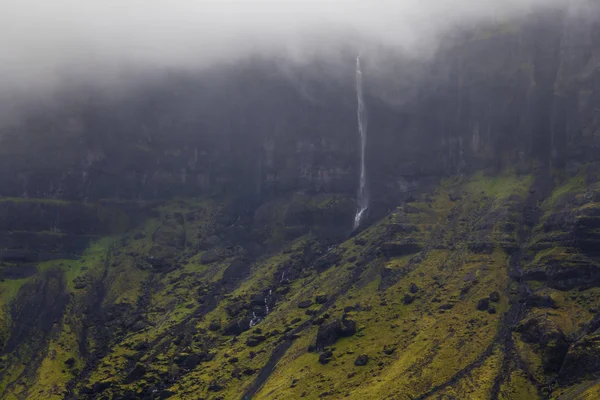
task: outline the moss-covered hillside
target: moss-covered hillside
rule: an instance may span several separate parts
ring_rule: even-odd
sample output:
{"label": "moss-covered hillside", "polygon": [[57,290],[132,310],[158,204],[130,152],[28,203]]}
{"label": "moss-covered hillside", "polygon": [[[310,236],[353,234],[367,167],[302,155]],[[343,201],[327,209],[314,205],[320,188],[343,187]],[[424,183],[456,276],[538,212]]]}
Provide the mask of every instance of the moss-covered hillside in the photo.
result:
{"label": "moss-covered hillside", "polygon": [[[4,279],[0,283],[2,356],[0,360],[0,397],[8,399],[320,399],[595,399],[600,391],[600,273],[597,242],[600,238],[600,170],[591,164],[568,176],[543,170],[523,176],[511,170],[488,176],[482,173],[440,181],[433,190],[417,194],[356,235],[349,237],[354,202],[341,195],[296,195],[279,198],[248,214],[228,198],[182,199],[148,205],[149,211],[141,222],[93,238],[83,253],[37,262],[18,260],[3,263]],[[23,267],[29,274],[14,274]]]}

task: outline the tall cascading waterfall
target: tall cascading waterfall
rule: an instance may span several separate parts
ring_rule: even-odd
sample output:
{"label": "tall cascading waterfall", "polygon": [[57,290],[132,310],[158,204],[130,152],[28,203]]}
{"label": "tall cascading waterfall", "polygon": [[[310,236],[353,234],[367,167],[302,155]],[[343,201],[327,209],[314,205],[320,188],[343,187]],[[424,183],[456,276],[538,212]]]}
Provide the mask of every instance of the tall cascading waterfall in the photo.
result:
{"label": "tall cascading waterfall", "polygon": [[357,199],[358,208],[354,220],[354,229],[358,228],[369,205],[369,199],[367,190],[365,157],[367,137],[367,113],[365,107],[363,95],[363,79],[360,59],[360,55],[356,59],[356,82],[357,104],[358,129],[360,136],[360,174],[359,187]]}

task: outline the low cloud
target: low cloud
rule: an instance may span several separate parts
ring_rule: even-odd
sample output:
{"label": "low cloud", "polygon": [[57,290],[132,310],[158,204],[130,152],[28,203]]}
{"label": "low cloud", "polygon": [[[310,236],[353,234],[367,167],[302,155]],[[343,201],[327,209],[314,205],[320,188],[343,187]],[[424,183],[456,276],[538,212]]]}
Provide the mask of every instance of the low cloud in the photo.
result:
{"label": "low cloud", "polygon": [[75,77],[99,81],[110,80],[125,70],[148,68],[198,69],[224,62],[232,62],[255,54],[276,56],[299,61],[315,56],[330,54],[344,46],[352,46],[358,49],[371,46],[391,46],[409,55],[416,56],[431,52],[440,36],[456,26],[499,20],[525,14],[537,7],[566,4],[577,0],[303,0],[3,0],[0,9],[0,71],[4,93],[29,93],[52,87],[58,82]]}

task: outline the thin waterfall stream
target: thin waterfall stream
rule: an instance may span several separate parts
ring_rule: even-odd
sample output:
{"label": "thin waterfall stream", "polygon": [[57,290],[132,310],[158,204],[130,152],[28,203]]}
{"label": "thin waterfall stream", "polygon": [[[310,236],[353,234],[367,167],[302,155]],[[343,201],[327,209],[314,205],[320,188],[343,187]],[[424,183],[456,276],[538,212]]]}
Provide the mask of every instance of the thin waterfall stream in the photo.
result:
{"label": "thin waterfall stream", "polygon": [[360,55],[356,59],[356,81],[357,103],[357,109],[358,129],[360,137],[360,172],[359,187],[357,199],[358,208],[354,220],[354,229],[359,227],[366,211],[367,211],[369,204],[369,199],[367,190],[365,158],[367,138],[367,114],[364,101],[363,92],[363,75],[360,60]]}

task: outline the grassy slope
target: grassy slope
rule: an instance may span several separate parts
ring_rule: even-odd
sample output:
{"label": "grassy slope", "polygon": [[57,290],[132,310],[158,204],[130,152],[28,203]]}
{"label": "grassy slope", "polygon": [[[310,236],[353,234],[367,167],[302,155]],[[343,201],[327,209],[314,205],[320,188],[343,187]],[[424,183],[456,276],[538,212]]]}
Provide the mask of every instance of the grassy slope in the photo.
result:
{"label": "grassy slope", "polygon": [[[161,214],[121,240],[108,238],[91,246],[80,261],[57,260],[39,266],[40,271],[57,267],[64,271],[66,291],[72,294],[59,330],[49,339],[36,371],[7,388],[5,398],[63,398],[69,382],[76,392],[97,382],[111,382],[110,394],[129,390],[140,393],[153,381],[159,381],[165,376],[177,377],[168,387],[174,399],[206,398],[237,398],[256,381],[259,372],[271,359],[275,368],[261,384],[255,399],[320,398],[392,399],[437,398],[442,395],[458,398],[489,398],[494,390],[501,399],[540,399],[539,383],[547,380],[539,347],[522,341],[518,332],[509,333],[515,343],[517,358],[508,355],[504,317],[516,300],[514,283],[509,280],[509,255],[501,245],[517,235],[504,227],[519,223],[515,209],[524,203],[533,179],[508,173],[491,179],[478,174],[470,179],[445,182],[434,192],[402,207],[360,234],[330,250],[341,256],[335,265],[321,272],[308,264],[259,324],[235,338],[207,328],[214,320],[225,326],[231,319],[225,308],[266,290],[280,290],[281,268],[318,241],[309,233],[285,245],[280,251],[269,254],[251,264],[248,278],[234,285],[229,292],[214,291],[212,305],[199,301],[199,293],[210,293],[220,281],[235,252],[215,263],[201,264],[202,253],[192,254],[200,232],[207,234],[221,205],[205,201],[179,201],[159,210]],[[101,352],[93,363],[81,351],[83,311],[94,287],[101,284],[107,289],[98,307],[126,306],[139,310],[138,319],[145,323],[108,342],[109,352]],[[539,318],[568,335],[575,334],[593,315],[588,311],[600,305],[600,289],[562,291],[531,281],[535,294],[550,296],[556,303],[555,309],[528,309],[526,318]],[[174,214],[195,212],[198,218],[185,220],[186,244],[181,253],[190,253],[178,269],[158,273],[139,264],[152,249],[154,233]],[[309,307],[318,315],[329,314],[329,320],[343,316],[345,307],[354,307],[346,315],[357,323],[358,331],[354,336],[341,339],[333,346],[333,360],[324,366],[318,362],[318,354],[307,351],[315,339],[318,327],[297,303],[326,294],[331,301]],[[379,256],[360,262],[369,252],[377,252],[383,242],[401,241],[411,237],[424,247],[420,253],[390,258]],[[552,211],[560,207],[561,197],[578,195],[583,189],[580,179],[560,185],[542,205],[541,225]],[[557,398],[592,398],[598,386],[590,385],[555,390]],[[215,357],[188,370],[173,363],[180,357],[210,351]],[[0,282],[1,300],[5,311],[24,281]],[[477,310],[477,302],[497,290],[501,295],[494,314]],[[283,343],[286,330],[298,335],[281,357],[272,358],[272,351]],[[390,235],[389,228],[400,220],[419,229],[415,233]],[[144,378],[127,384],[124,379],[137,363],[147,366]],[[13,372],[2,376],[5,388],[25,366],[27,360],[20,360]],[[86,336],[84,349],[89,353],[103,349],[93,335]],[[248,347],[245,340],[262,333],[267,339],[254,347]],[[419,288],[411,305],[403,301],[413,283]],[[479,241],[492,243],[489,251],[478,251],[470,244]],[[353,365],[359,354],[370,356],[366,367]],[[545,253],[532,251],[532,264],[543,262]],[[534,227],[531,242],[544,241],[539,228]],[[510,376],[494,389],[497,376],[504,374]],[[2,313],[5,328],[10,325],[10,312]],[[382,285],[385,276],[396,276],[390,285]],[[215,394],[208,389],[216,382],[222,389]],[[84,288],[75,288],[79,278],[88,282]],[[148,343],[148,349],[140,352],[136,347],[141,343]],[[72,368],[64,362],[73,357]]]}

